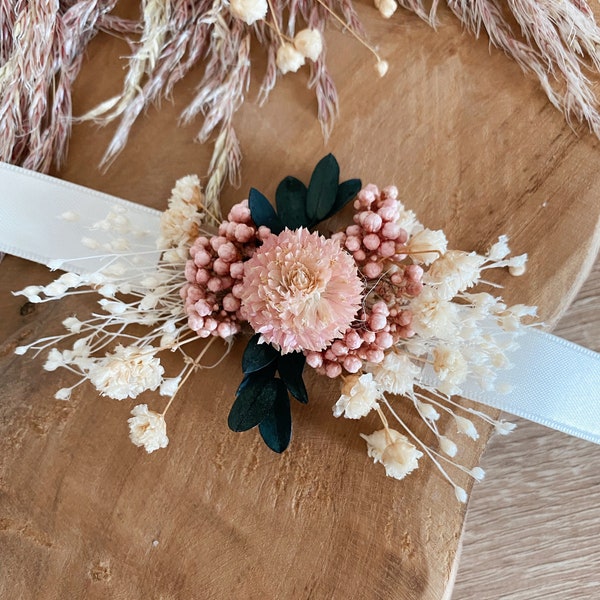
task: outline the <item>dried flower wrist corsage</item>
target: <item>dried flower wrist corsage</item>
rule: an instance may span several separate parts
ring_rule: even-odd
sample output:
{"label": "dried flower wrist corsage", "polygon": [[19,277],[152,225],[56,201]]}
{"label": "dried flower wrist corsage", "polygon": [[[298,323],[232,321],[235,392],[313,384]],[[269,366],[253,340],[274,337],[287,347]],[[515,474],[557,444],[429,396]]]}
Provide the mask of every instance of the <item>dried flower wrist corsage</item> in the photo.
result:
{"label": "dried flower wrist corsage", "polygon": [[[135,232],[126,214],[115,210],[95,228],[114,233],[114,239],[103,246],[110,258],[101,270],[88,274],[65,273],[46,287],[30,286],[19,293],[35,303],[86,291],[100,294],[102,312],[83,322],[72,316],[63,321],[68,333],[43,339],[17,349],[17,353],[49,351],[44,369],[66,368],[80,376],[73,386],[59,390],[55,397],[67,400],[75,387],[89,380],[101,394],[121,401],[155,389],[169,400],[160,414],[141,404],[135,407],[129,420],[131,440],[151,452],[168,445],[165,415],[181,387],[199,369],[217,366],[203,363],[213,342],[222,338],[229,349],[234,336],[244,330],[251,334],[242,358],[243,375],[227,420],[232,431],[244,431],[257,427],[267,446],[279,453],[289,446],[292,427],[290,397],[306,404],[309,399],[302,377],[306,364],[324,376],[340,379],[341,394],[333,406],[333,416],[360,419],[375,410],[382,428],[364,437],[369,456],[383,465],[388,476],[401,479],[418,467],[418,461],[426,454],[455,489],[458,500],[466,501],[466,493],[449,472],[452,468],[481,480],[484,471],[457,462],[458,445],[438,425],[441,416],[454,421],[457,433],[477,440],[476,418],[494,426],[498,433],[508,433],[513,426],[453,400],[467,380],[487,389],[495,386],[499,371],[509,366],[508,356],[524,326],[521,320],[535,315],[535,308],[519,305],[509,307],[488,292],[473,290],[489,268],[507,267],[515,276],[525,272],[526,255],[509,258],[508,238],[501,236],[484,255],[448,249],[444,232],[427,230],[398,198],[397,187],[362,186],[358,178],[339,183],[339,165],[330,154],[318,163],[307,186],[294,177],[286,177],[276,189],[276,210],[259,191],[251,189],[248,199],[232,207],[225,221],[207,207],[196,176],[178,181],[162,219],[158,246],[162,253],[157,267],[136,268],[136,255],[127,250],[127,236]],[[353,224],[327,237],[315,229],[319,224],[353,202]],[[404,415],[410,405],[433,434],[434,444],[426,444],[411,430]],[[159,355],[166,350],[182,355],[180,371],[166,374]],[[146,325],[149,332],[142,336],[130,332],[133,325]],[[71,349],[58,350],[55,345],[75,336]],[[207,338],[203,350],[197,351],[198,338]],[[100,243],[89,236],[84,242],[90,247]]]}

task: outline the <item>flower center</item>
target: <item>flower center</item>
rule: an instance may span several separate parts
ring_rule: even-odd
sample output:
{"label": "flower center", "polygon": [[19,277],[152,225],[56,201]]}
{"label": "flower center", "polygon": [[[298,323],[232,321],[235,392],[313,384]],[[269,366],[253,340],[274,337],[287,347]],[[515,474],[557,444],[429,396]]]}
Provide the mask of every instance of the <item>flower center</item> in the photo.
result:
{"label": "flower center", "polygon": [[285,275],[285,283],[288,290],[309,293],[315,289],[315,278],[304,264],[298,263],[287,273]]}

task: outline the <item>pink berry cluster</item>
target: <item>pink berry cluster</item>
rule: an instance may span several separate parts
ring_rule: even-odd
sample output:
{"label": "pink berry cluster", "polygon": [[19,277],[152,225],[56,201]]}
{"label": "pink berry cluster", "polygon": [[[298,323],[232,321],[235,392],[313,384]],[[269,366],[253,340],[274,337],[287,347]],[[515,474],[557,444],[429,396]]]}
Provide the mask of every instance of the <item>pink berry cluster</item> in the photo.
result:
{"label": "pink berry cluster", "polygon": [[240,313],[240,295],[244,269],[243,260],[253,255],[259,240],[264,239],[270,234],[270,230],[264,226],[257,229],[251,218],[248,201],[244,200],[232,207],[226,220],[220,224],[218,234],[209,238],[202,236],[197,238],[189,250],[191,258],[186,262],[185,275],[188,282],[181,290],[181,296],[184,301],[189,325],[200,337],[207,337],[211,335],[227,338],[239,332],[241,328],[240,323],[244,320]]}
{"label": "pink berry cluster", "polygon": [[412,313],[406,308],[407,301],[421,293],[423,270],[418,264],[401,264],[407,257],[406,244],[409,235],[398,223],[402,207],[398,200],[398,191],[395,186],[387,187],[380,191],[375,185],[368,185],[360,191],[354,203],[354,224],[347,227],[345,231],[333,235],[353,256],[361,272],[367,281],[367,291],[363,308],[352,326],[347,330],[342,338],[335,341],[324,351],[306,353],[307,363],[321,373],[333,378],[339,376],[343,369],[350,373],[357,373],[362,367],[364,362],[377,363],[383,361],[386,351],[401,339],[410,337],[415,334],[411,327]]}
{"label": "pink berry cluster", "polygon": [[[354,224],[347,227],[345,231],[333,235],[353,256],[363,275],[368,279],[376,279],[380,277],[387,266],[396,265],[406,258],[408,234],[398,222],[402,211],[402,206],[398,200],[398,189],[394,186],[387,187],[380,191],[375,185],[369,184],[359,192],[354,202],[355,213],[353,218]],[[395,273],[394,283],[400,284],[403,277]],[[417,295],[420,291],[415,287]]]}
{"label": "pink berry cluster", "polygon": [[395,308],[390,309],[383,300],[379,300],[369,309],[360,311],[356,322],[345,332],[343,337],[335,341],[326,349],[320,352],[306,352],[306,362],[320,373],[332,378],[338,377],[343,369],[350,373],[357,373],[362,367],[365,362],[377,364],[383,361],[386,351],[402,338],[411,337],[415,332],[411,329],[412,315],[410,310],[399,310]]}

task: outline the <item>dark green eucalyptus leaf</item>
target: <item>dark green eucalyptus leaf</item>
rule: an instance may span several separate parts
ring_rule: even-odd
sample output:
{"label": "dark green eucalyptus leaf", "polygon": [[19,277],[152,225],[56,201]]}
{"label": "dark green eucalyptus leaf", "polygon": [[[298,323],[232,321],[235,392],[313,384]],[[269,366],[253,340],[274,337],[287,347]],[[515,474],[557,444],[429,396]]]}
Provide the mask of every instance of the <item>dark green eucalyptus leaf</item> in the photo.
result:
{"label": "dark green eucalyptus leaf", "polygon": [[276,203],[278,215],[284,226],[290,229],[296,229],[302,227],[309,227],[310,223],[306,210],[307,189],[303,182],[292,176],[289,176],[282,180],[277,189],[276,194]]}
{"label": "dark green eucalyptus leaf", "polygon": [[284,227],[272,206],[264,195],[252,187],[249,194],[248,201],[252,219],[257,227],[264,226],[268,227],[276,235],[282,232]]}
{"label": "dark green eucalyptus leaf", "polygon": [[271,411],[277,395],[278,385],[273,377],[275,371],[268,367],[262,371],[247,374],[239,387],[233,404],[228,417],[228,424],[230,429],[237,432],[249,430],[259,424]]}
{"label": "dark green eucalyptus leaf", "polygon": [[351,179],[341,183],[338,187],[335,202],[326,218],[330,217],[344,208],[348,203],[354,199],[362,187],[362,183],[360,179]]}
{"label": "dark green eucalyptus leaf", "polygon": [[335,203],[338,188],[339,178],[339,166],[333,154],[329,154],[321,159],[314,169],[308,188],[306,206],[307,214],[313,225],[326,218]]}
{"label": "dark green eucalyptus leaf", "polygon": [[278,363],[278,367],[279,373],[289,392],[299,401],[303,403],[308,403],[308,394],[302,376],[303,371],[306,359],[303,353],[299,352],[285,354],[280,356]]}
{"label": "dark green eucalyptus leaf", "polygon": [[245,375],[259,370],[274,362],[278,358],[279,353],[274,347],[267,343],[258,343],[261,334],[256,334],[250,338],[244,351],[242,359],[242,369]]}
{"label": "dark green eucalyptus leaf", "polygon": [[264,383],[269,380],[274,379],[277,368],[277,362],[275,361],[266,365],[261,369],[254,372],[245,374],[236,392],[236,398],[248,385],[260,382]]}
{"label": "dark green eucalyptus leaf", "polygon": [[275,402],[270,412],[259,425],[259,431],[264,441],[269,448],[278,453],[284,452],[290,443],[292,427],[289,396],[285,385],[282,380],[276,378],[277,386],[277,394]]}

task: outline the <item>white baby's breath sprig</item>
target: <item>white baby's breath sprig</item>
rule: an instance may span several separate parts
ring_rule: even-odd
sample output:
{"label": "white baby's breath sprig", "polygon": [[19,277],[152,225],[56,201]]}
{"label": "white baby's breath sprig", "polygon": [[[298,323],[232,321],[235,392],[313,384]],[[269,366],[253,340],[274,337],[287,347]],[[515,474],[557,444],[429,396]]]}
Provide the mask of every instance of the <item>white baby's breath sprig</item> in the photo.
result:
{"label": "white baby's breath sprig", "polygon": [[249,25],[253,25],[256,21],[264,19],[267,13],[268,8],[268,4],[266,0],[230,0],[229,5],[229,9],[232,15]]}
{"label": "white baby's breath sprig", "polygon": [[397,11],[398,5],[395,0],[374,0],[374,6],[378,9],[380,13],[385,19],[389,19]]}
{"label": "white baby's breath sprig", "polygon": [[321,56],[323,49],[323,42],[321,34],[317,29],[307,28],[300,31],[294,36],[293,43],[295,48],[306,58],[312,61],[316,61]]}
{"label": "white baby's breath sprig", "polygon": [[151,453],[161,448],[165,448],[169,444],[169,439],[166,432],[166,424],[164,416],[148,409],[147,404],[142,404],[134,407],[131,412],[132,416],[128,421],[130,432],[130,438],[133,444],[139,447],[144,447],[147,453]]}
{"label": "white baby's breath sprig", "polygon": [[377,61],[376,68],[381,78],[388,72],[388,63],[382,59],[377,50],[364,39],[353,26],[345,21],[326,3],[322,0],[316,0],[334,19],[339,22],[344,29],[349,31],[354,38],[370,52],[374,55]]}
{"label": "white baby's breath sprig", "polygon": [[362,375],[349,375],[342,384],[342,393],[334,408],[334,417],[343,416],[350,419],[358,419],[364,416],[377,406],[377,401],[380,394],[380,389],[370,372]]}
{"label": "white baby's breath sprig", "polygon": [[[360,419],[375,408],[385,428],[363,438],[368,442],[368,455],[381,462],[384,445],[391,444],[391,429],[383,412],[387,410],[395,424],[422,455],[428,457],[453,487],[458,500],[465,503],[467,495],[461,480],[465,475],[479,482],[484,474],[481,468],[462,464],[459,452],[466,439],[479,439],[481,423],[500,433],[508,433],[514,426],[493,418],[482,411],[465,406],[452,398],[460,394],[466,381],[475,382],[484,390],[495,389],[499,394],[504,386],[496,381],[501,370],[511,367],[507,355],[517,344],[517,339],[524,329],[524,321],[535,316],[535,308],[523,305],[507,306],[501,299],[473,288],[488,283],[482,278],[485,270],[525,264],[526,256],[511,257],[507,236],[501,236],[485,255],[449,249],[444,232],[426,229],[399,203],[394,208],[387,199],[382,214],[387,218],[401,219],[410,231],[400,253],[388,260],[375,283],[367,286],[367,302],[370,307],[384,300],[391,307],[406,306],[410,313],[412,334],[400,339],[372,364],[366,359],[362,367],[346,378],[342,394],[334,408],[334,415]],[[386,296],[385,280],[403,273],[408,261],[420,265],[423,288],[415,288],[416,295],[403,301],[392,295]],[[433,444],[419,439],[401,416],[394,395],[408,400],[434,437]],[[367,395],[356,384],[367,373],[373,375],[373,390]],[[382,227],[371,213],[356,220],[368,229]],[[374,186],[366,186],[364,197],[357,202],[372,202],[371,193],[380,194]],[[366,325],[382,327],[389,309],[385,309],[377,322],[372,316]],[[399,478],[417,467],[417,462],[407,471],[385,469],[388,475]],[[351,239],[348,246],[353,252],[356,247]]]}
{"label": "white baby's breath sprig", "polygon": [[[69,400],[74,389],[85,382],[90,382],[100,394],[117,400],[134,399],[144,392],[158,390],[170,399],[162,414],[147,410],[147,405],[136,406],[130,424],[132,441],[150,452],[167,445],[164,416],[178,392],[195,370],[206,367],[201,361],[216,338],[211,339],[196,356],[189,355],[186,349],[198,337],[187,327],[187,317],[181,301],[180,290],[186,282],[185,267],[190,243],[201,233],[210,233],[202,228],[207,217],[218,218],[206,208],[198,177],[193,176],[180,179],[173,189],[168,208],[161,219],[158,246],[163,252],[157,264],[137,265],[140,244],[133,253],[125,245],[112,243],[111,239],[124,235],[138,237],[145,232],[138,231],[121,207],[113,207],[105,219],[95,223],[93,229],[105,233],[106,240],[93,245],[98,249],[105,248],[104,262],[100,270],[85,274],[65,273],[46,286],[29,286],[17,293],[36,303],[56,300],[69,295],[92,294],[100,296],[98,303],[100,310],[85,319],[72,315],[62,320],[65,333],[46,337],[16,349],[17,354],[48,352],[43,368],[50,371],[62,368],[80,377],[73,385],[59,389],[54,397],[61,400]],[[167,376],[160,360],[160,352],[177,352],[183,357],[184,367],[176,376]],[[130,327],[148,326],[146,333],[130,332]],[[69,341],[70,347],[58,349]]]}

